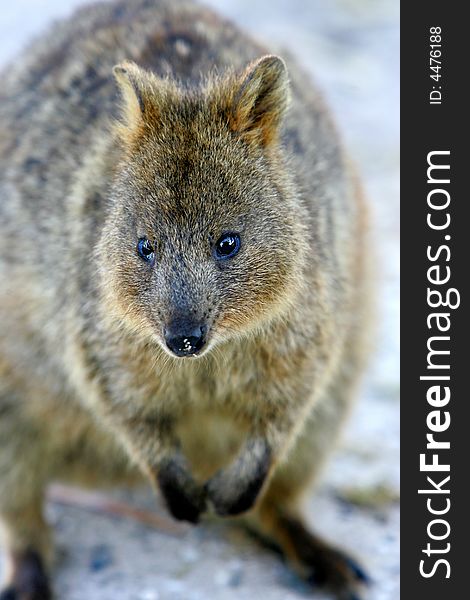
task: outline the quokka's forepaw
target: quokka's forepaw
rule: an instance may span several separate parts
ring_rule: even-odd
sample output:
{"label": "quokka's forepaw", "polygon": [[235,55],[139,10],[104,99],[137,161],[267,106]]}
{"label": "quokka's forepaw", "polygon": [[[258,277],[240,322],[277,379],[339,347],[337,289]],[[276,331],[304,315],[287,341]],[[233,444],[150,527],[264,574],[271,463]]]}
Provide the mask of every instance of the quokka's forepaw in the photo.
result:
{"label": "quokka's forepaw", "polygon": [[255,439],[248,441],[243,451],[232,464],[216,473],[205,485],[208,502],[219,516],[232,516],[244,513],[255,505],[268,476],[271,465],[271,452],[264,440]]}
{"label": "quokka's forepaw", "polygon": [[13,580],[9,586],[0,592],[0,600],[52,600],[53,597],[46,572],[45,572],[42,561],[38,554],[33,551],[27,551],[20,557],[15,558],[15,563]]}
{"label": "quokka's forepaw", "polygon": [[177,458],[171,458],[164,461],[160,466],[157,478],[160,489],[168,509],[174,518],[192,523],[197,523],[201,514],[206,511],[206,500],[204,488],[196,483],[185,467],[183,462]]}
{"label": "quokka's forepaw", "polygon": [[188,495],[186,491],[172,484],[174,483],[168,481],[167,485],[161,486],[162,493],[164,497],[167,508],[173,517],[178,520],[185,521],[195,524],[198,523],[201,513],[205,512],[205,504],[201,499]]}
{"label": "quokka's forepaw", "polygon": [[218,478],[217,476],[208,482],[205,487],[208,500],[216,513],[220,516],[234,516],[245,512],[252,508],[255,504],[265,479],[264,473],[263,475],[248,482],[247,485],[233,485],[225,484],[222,472]]}

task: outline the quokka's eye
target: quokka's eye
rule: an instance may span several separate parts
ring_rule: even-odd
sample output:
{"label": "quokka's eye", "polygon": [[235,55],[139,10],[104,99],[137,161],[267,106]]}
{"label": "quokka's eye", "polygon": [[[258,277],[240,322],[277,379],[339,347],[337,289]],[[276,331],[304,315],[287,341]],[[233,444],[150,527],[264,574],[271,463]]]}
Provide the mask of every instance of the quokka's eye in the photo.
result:
{"label": "quokka's eye", "polygon": [[152,245],[147,238],[141,238],[138,242],[137,247],[137,251],[139,255],[143,260],[147,262],[153,262],[155,255],[154,249]]}
{"label": "quokka's eye", "polygon": [[217,241],[214,246],[214,254],[215,258],[219,260],[223,260],[231,258],[237,254],[240,249],[241,243],[240,236],[236,233],[225,233]]}

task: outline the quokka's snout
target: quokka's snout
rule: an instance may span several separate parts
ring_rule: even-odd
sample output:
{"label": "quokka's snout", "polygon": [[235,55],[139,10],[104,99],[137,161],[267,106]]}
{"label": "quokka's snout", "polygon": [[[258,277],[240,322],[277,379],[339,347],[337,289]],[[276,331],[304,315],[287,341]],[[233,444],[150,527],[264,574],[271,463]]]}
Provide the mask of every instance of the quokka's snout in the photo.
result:
{"label": "quokka's snout", "polygon": [[153,324],[160,344],[165,352],[173,357],[184,358],[200,356],[209,350],[216,325],[214,317],[219,308],[208,280],[202,276],[199,267],[195,262],[192,268],[176,275],[172,268],[170,277],[167,270],[163,273],[160,285],[163,290],[159,292],[157,283],[155,290],[155,305],[153,311]]}

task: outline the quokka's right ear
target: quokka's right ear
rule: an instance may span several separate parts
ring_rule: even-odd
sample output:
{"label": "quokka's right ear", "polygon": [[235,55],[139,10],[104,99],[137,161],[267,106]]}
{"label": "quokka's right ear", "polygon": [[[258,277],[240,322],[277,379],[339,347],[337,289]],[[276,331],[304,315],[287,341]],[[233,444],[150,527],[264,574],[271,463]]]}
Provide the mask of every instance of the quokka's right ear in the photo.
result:
{"label": "quokka's right ear", "polygon": [[168,83],[130,61],[126,61],[115,66],[113,72],[121,92],[122,98],[122,122],[117,124],[117,131],[122,140],[128,142],[135,140],[144,130],[146,126],[156,126],[160,120],[163,100],[168,87]]}
{"label": "quokka's right ear", "polygon": [[113,73],[119,86],[122,96],[123,103],[122,108],[124,123],[131,131],[140,127],[145,109],[144,93],[145,89],[144,78],[140,68],[134,63],[130,62],[124,62],[113,67]]}

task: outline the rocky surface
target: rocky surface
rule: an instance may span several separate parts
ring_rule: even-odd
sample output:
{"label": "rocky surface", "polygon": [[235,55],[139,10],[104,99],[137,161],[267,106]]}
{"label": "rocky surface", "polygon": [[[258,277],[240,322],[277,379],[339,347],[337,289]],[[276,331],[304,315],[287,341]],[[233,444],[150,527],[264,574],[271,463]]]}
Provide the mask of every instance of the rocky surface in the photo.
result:
{"label": "rocky surface", "polygon": [[[379,304],[376,349],[357,407],[338,453],[326,469],[320,490],[307,501],[308,512],[312,525],[330,539],[339,541],[366,564],[375,582],[366,596],[372,600],[397,600],[399,596],[399,517],[398,292],[398,77],[399,3],[395,0],[256,0],[209,0],[211,4],[278,51],[288,47],[313,74],[331,103],[346,143],[360,167],[371,202],[378,260]],[[262,596],[264,600],[294,600],[313,596],[287,569],[277,556],[271,554],[241,530],[219,522],[208,522],[197,528],[183,527],[169,533],[131,518],[96,513],[81,505],[59,502],[57,494],[48,504],[49,517],[53,523],[61,556],[56,575],[57,596],[61,600],[248,600]],[[33,33],[39,32],[50,20],[70,13],[80,0],[18,0],[2,4],[0,15],[0,65],[5,64]],[[136,493],[116,492],[110,495],[133,506],[155,511],[167,523],[162,507],[147,490]]]}

